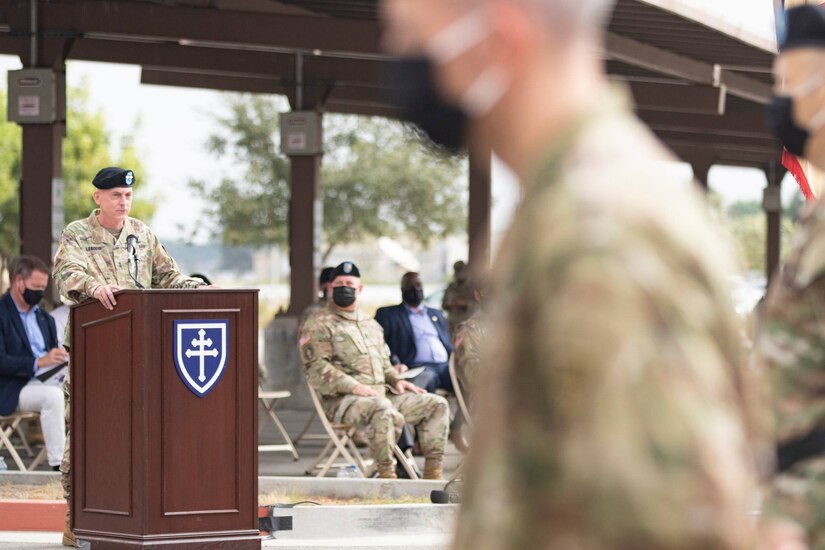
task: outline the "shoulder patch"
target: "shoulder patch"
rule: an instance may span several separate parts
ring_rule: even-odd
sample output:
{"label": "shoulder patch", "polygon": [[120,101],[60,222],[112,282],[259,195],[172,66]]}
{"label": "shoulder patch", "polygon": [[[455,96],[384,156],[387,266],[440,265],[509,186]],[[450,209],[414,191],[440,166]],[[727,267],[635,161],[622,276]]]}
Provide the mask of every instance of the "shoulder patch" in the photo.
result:
{"label": "shoulder patch", "polygon": [[300,347],[303,347],[310,342],[311,338],[310,334],[304,333],[300,338],[298,343]]}

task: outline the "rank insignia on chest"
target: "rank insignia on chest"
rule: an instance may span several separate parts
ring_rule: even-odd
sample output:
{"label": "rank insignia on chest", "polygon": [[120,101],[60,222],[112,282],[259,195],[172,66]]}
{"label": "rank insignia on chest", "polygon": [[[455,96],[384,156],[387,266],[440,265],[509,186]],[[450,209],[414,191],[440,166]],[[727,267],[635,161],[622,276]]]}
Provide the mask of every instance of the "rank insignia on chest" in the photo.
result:
{"label": "rank insignia on chest", "polygon": [[177,372],[186,387],[199,397],[203,397],[217,385],[225,370],[228,351],[227,335],[229,330],[229,320],[175,320],[174,325],[173,343],[174,347],[174,361]]}

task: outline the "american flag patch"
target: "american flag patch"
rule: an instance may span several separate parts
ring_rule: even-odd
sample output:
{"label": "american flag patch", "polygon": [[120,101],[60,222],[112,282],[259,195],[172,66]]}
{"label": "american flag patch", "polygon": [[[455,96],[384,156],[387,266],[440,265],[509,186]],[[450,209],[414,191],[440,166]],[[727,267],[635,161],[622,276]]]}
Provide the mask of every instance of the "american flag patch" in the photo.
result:
{"label": "american flag patch", "polygon": [[307,334],[305,334],[300,337],[299,342],[298,342],[300,347],[306,346],[305,345],[310,342],[311,337]]}

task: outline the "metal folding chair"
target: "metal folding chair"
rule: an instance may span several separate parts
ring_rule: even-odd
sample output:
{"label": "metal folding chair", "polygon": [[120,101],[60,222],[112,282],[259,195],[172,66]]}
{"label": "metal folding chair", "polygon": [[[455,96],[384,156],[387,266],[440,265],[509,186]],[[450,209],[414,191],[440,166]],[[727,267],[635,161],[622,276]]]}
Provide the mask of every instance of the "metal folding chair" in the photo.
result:
{"label": "metal folding chair", "polygon": [[464,397],[464,393],[456,372],[455,360],[455,356],[451,355],[449,362],[449,374],[453,385],[455,397],[461,411],[468,426],[472,426],[472,422],[468,407]]}
{"label": "metal folding chair", "polygon": [[[308,383],[309,392],[316,410],[318,417],[329,437],[329,441],[307,471],[308,474],[312,474],[316,468],[321,468],[315,477],[324,477],[331,467],[347,466],[354,463],[363,477],[369,477],[370,471],[366,463],[353,441],[352,437],[356,430],[356,426],[342,423],[333,423],[327,418],[316,390]],[[393,453],[411,479],[419,479],[420,475],[411,454],[405,454],[396,443],[393,447]],[[340,456],[344,462],[335,462]]]}
{"label": "metal folding chair", "polygon": [[[20,411],[7,416],[0,416],[0,450],[6,448],[20,471],[33,470],[46,458],[46,450],[45,445],[41,448],[36,457],[20,425],[25,420],[34,420],[39,421],[40,416],[38,412]],[[29,457],[34,457],[34,459],[27,469],[17,450],[10,440],[15,433],[20,439],[23,449]]]}
{"label": "metal folding chair", "polygon": [[274,410],[279,400],[287,398],[291,396],[291,392],[286,390],[278,391],[273,391],[263,390],[259,385],[258,399],[260,404],[262,405],[275,426],[276,430],[280,433],[284,440],[283,444],[268,444],[258,445],[258,452],[290,452],[293,456],[294,460],[299,460],[299,456],[294,444],[285,428]]}

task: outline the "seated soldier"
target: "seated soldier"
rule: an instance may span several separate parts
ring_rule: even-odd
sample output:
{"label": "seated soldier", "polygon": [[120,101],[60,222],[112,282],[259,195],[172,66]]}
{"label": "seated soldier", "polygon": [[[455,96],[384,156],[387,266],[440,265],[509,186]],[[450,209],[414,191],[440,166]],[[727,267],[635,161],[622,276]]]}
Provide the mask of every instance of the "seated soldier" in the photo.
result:
{"label": "seated soldier", "polygon": [[396,478],[392,448],[406,422],[416,427],[425,461],[424,479],[440,479],[444,449],[448,434],[449,408],[445,398],[432,394],[399,377],[389,360],[389,351],[384,341],[383,331],[377,322],[358,309],[358,299],[363,289],[358,268],[352,262],[344,262],[335,268],[331,284],[332,300],[328,307],[306,320],[299,337],[299,348],[309,383],[319,392],[325,413],[330,420],[366,428],[372,454],[377,464],[379,478]]}
{"label": "seated soldier", "polygon": [[485,306],[488,295],[488,290],[484,282],[484,276],[474,274],[467,282],[473,302],[473,313],[469,318],[458,325],[455,332],[454,355],[456,374],[467,406],[471,407],[472,396],[475,392],[479,378],[478,368],[481,363],[483,348],[487,335],[485,323]]}

